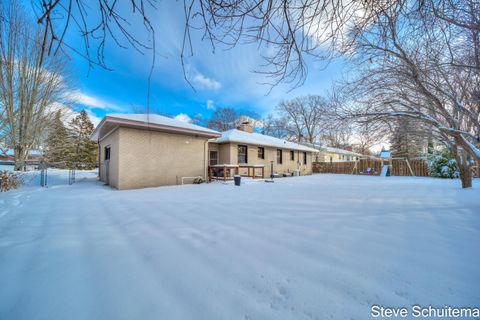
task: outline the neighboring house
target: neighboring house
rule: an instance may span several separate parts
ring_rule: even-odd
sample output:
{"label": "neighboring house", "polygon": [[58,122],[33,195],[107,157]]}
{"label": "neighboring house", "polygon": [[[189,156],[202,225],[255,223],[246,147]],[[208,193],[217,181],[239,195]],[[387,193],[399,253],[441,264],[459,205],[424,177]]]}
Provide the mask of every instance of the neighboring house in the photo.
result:
{"label": "neighboring house", "polygon": [[[31,165],[38,164],[43,156],[43,152],[40,150],[34,149],[29,151],[29,154],[26,160],[26,165]],[[5,163],[13,164],[14,162],[14,150],[12,149],[0,149],[0,162]]]}
{"label": "neighboring house", "polygon": [[209,165],[218,165],[222,164],[239,165],[263,165],[265,177],[271,176],[271,166],[273,162],[273,170],[274,174],[291,174],[298,170],[301,175],[308,175],[312,173],[312,154],[319,152],[312,148],[299,144],[257,133],[252,132],[253,128],[247,124],[243,124],[239,129],[234,129],[223,132],[221,137],[210,140],[209,145]]}
{"label": "neighboring house", "polygon": [[5,162],[13,162],[14,160],[13,154],[9,153],[8,154],[8,150],[5,152],[1,152],[0,150],[0,161]]}
{"label": "neighboring house", "polygon": [[358,160],[362,157],[364,157],[362,154],[347,150],[331,147],[320,147],[319,150],[320,151],[317,157],[317,162],[341,162],[354,161]]}
{"label": "neighboring house", "polygon": [[208,139],[219,137],[220,133],[216,131],[163,116],[151,114],[111,114],[104,117],[92,134],[91,139],[99,142],[99,172],[100,180],[118,189],[128,189],[180,184],[185,177],[191,183],[194,177],[202,177],[205,181],[207,177],[208,155]]}

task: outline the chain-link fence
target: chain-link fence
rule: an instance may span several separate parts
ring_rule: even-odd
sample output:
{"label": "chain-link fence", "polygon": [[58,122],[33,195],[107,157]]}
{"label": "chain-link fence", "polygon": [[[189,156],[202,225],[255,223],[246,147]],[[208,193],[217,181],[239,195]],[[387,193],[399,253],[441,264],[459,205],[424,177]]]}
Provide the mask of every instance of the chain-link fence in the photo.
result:
{"label": "chain-link fence", "polygon": [[49,163],[41,161],[29,161],[23,166],[22,171],[15,171],[13,162],[8,162],[4,161],[0,163],[0,171],[16,176],[21,179],[23,186],[39,186],[43,187],[65,185],[71,185],[79,181],[90,180],[95,180],[98,174],[97,163],[85,163],[87,162],[69,163],[63,162]]}
{"label": "chain-link fence", "polygon": [[[40,162],[37,168],[39,172],[39,182],[40,186],[45,187],[51,185],[66,184],[70,185],[74,184],[77,180],[77,171],[93,173],[97,174],[97,167],[98,163],[76,162],[75,163],[69,162],[58,162],[52,163]],[[82,174],[82,179],[84,178]]]}

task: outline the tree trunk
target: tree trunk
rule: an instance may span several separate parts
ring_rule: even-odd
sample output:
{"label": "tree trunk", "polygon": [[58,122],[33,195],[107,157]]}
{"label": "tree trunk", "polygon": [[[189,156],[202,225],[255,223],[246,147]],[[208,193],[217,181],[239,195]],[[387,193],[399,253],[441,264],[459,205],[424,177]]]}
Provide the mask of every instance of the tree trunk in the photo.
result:
{"label": "tree trunk", "polygon": [[14,170],[17,171],[25,171],[25,161],[26,159],[25,152],[24,148],[20,146],[16,146],[14,149]]}
{"label": "tree trunk", "polygon": [[465,164],[461,163],[463,164],[459,164],[460,177],[462,185],[462,188],[471,188],[472,186],[472,176],[471,165]]}
{"label": "tree trunk", "polygon": [[460,178],[461,180],[462,188],[471,188],[472,186],[472,179],[473,181],[472,172],[472,163],[471,163],[469,155],[463,150],[457,150],[456,155]]}

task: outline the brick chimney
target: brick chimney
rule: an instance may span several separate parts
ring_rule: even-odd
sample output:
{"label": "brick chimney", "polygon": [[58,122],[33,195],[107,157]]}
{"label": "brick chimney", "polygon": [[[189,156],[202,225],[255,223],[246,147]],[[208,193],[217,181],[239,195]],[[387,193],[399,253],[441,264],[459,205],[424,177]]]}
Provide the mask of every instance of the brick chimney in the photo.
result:
{"label": "brick chimney", "polygon": [[341,148],[347,151],[353,151],[353,146],[349,145],[350,146],[345,146]]}
{"label": "brick chimney", "polygon": [[250,124],[250,123],[246,122],[248,123],[243,123],[238,126],[237,125],[237,129],[245,132],[251,133],[253,132],[253,128]]}
{"label": "brick chimney", "polygon": [[252,124],[247,117],[243,116],[240,116],[238,124],[236,128],[239,130],[250,133],[253,133],[253,126]]}

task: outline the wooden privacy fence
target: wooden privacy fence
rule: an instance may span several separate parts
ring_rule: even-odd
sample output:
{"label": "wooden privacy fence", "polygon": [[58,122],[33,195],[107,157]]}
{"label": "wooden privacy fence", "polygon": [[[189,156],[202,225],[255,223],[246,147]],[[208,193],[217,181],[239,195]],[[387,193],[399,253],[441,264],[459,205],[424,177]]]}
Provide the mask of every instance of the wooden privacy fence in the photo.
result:
{"label": "wooden privacy fence", "polygon": [[[391,168],[392,172],[392,175],[397,176],[411,176],[411,173],[407,163],[405,160],[393,159]],[[427,161],[418,159],[416,160],[409,160],[410,166],[415,176],[429,176],[428,172],[428,168]]]}
{"label": "wooden privacy fence", "polygon": [[[315,162],[312,164],[314,173],[327,173],[350,174],[379,175],[381,171],[382,161],[369,159],[362,159],[358,161],[344,162]],[[410,176],[412,175],[406,161],[401,159],[394,159],[390,161],[384,161],[383,164],[391,164],[391,174],[395,176]],[[410,166],[415,176],[428,176],[428,171],[427,162],[424,160],[418,159],[420,160],[409,160]]]}
{"label": "wooden privacy fence", "polygon": [[316,173],[332,173],[347,174],[351,174],[353,170],[355,162],[314,162],[313,164],[312,162],[313,172]]}

